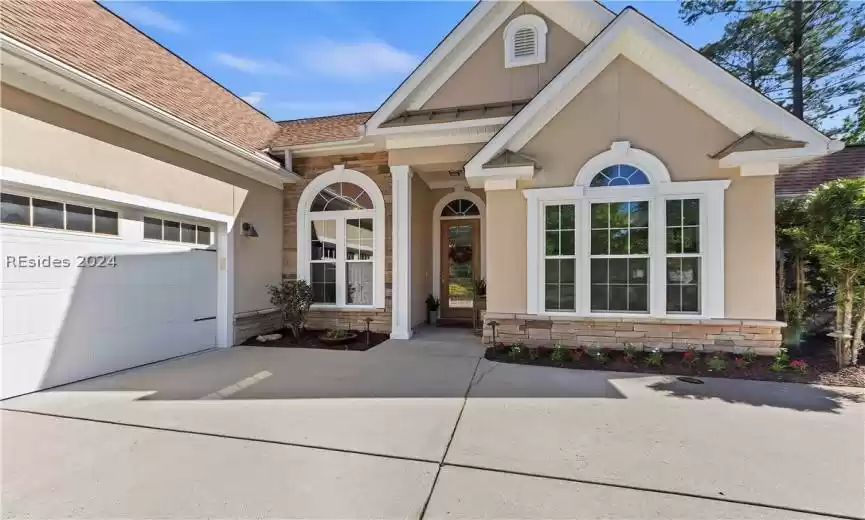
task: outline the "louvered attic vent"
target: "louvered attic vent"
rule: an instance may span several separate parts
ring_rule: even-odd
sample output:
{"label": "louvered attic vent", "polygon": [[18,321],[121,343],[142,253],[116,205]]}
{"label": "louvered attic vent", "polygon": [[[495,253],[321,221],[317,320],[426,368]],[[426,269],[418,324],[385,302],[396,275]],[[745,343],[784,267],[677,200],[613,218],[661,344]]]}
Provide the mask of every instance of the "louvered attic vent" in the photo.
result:
{"label": "louvered attic vent", "polygon": [[513,43],[514,47],[514,58],[522,58],[532,56],[536,54],[536,50],[537,40],[535,31],[531,28],[525,27],[517,30],[515,34]]}

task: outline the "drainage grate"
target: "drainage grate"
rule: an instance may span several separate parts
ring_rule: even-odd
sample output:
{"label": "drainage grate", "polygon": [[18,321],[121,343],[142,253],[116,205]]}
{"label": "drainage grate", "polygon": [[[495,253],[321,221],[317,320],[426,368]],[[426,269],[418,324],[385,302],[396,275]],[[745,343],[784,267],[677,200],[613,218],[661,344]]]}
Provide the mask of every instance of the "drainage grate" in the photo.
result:
{"label": "drainage grate", "polygon": [[705,384],[703,383],[705,382],[700,379],[692,377],[685,376],[684,376],[677,377],[678,380],[686,383],[695,384]]}

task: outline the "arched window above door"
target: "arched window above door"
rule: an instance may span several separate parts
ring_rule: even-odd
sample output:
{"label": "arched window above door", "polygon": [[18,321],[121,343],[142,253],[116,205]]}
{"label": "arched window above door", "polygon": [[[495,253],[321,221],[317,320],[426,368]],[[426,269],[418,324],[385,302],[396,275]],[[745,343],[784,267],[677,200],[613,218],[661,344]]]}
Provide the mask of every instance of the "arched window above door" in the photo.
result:
{"label": "arched window above door", "polygon": [[364,189],[357,185],[349,182],[337,182],[327,186],[316,195],[309,210],[313,212],[328,211],[364,210],[375,209],[371,199]]}
{"label": "arched window above door", "polygon": [[474,202],[466,199],[456,199],[451,201],[441,210],[441,217],[480,216],[480,210]]}

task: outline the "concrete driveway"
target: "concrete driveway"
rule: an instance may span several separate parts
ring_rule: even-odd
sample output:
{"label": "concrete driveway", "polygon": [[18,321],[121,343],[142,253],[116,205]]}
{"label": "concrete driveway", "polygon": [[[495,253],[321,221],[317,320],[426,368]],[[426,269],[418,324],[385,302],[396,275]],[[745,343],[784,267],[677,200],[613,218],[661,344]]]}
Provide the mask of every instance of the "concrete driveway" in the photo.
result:
{"label": "concrete driveway", "polygon": [[865,408],[861,392],[800,385],[706,379],[705,385],[687,385],[672,378],[496,364],[481,359],[482,348],[457,333],[443,332],[408,342],[389,341],[367,352],[338,352],[245,347],[209,352],[78,383],[2,402],[2,510],[4,518],[421,518],[865,518]]}

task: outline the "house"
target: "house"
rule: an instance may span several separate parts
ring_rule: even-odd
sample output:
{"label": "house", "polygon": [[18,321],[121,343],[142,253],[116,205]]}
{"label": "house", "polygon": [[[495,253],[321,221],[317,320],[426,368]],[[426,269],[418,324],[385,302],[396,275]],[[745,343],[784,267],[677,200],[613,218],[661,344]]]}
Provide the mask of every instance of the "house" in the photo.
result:
{"label": "house", "polygon": [[474,279],[485,278],[488,288],[483,336],[507,342],[670,346],[688,343],[725,351],[740,347],[773,352],[781,340],[774,299],[774,184],[780,166],[826,155],[842,147],[737,80],[631,7],[616,15],[595,2],[479,2],[376,111],[276,123],[96,3],[44,2],[2,2],[2,105],[3,397],[213,347],[228,347],[247,337],[279,326],[264,287],[285,275],[310,281],[316,301],[307,321],[310,327],[369,327],[406,340],[425,318],[427,294],[440,297],[442,318],[471,319]]}
{"label": "house", "polygon": [[814,158],[804,162],[782,168],[776,181],[776,196],[780,198],[804,196],[823,183],[838,179],[865,177],[865,145],[861,144],[852,145],[848,144],[844,149],[829,155]]}

